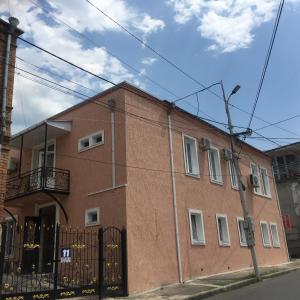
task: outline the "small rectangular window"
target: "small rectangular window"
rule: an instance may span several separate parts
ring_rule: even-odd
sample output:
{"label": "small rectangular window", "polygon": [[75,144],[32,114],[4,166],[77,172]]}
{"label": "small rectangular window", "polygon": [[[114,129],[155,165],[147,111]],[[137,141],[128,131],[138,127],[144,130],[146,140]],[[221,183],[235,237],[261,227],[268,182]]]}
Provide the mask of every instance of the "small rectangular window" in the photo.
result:
{"label": "small rectangular window", "polygon": [[218,232],[219,244],[222,246],[229,246],[230,244],[230,240],[228,224],[227,216],[225,215],[216,214],[217,228]]}
{"label": "small rectangular window", "polygon": [[93,208],[91,209],[87,209],[85,212],[85,225],[88,226],[98,225],[100,224],[99,209],[100,208]]}
{"label": "small rectangular window", "polygon": [[269,179],[266,168],[260,167],[260,175],[262,187],[262,194],[266,196],[271,196],[270,188]]}
{"label": "small rectangular window", "polygon": [[280,247],[280,244],[278,232],[276,223],[270,223],[270,230],[272,238],[273,247]]}
{"label": "small rectangular window", "polygon": [[183,136],[184,150],[185,166],[186,174],[195,175],[195,176],[199,176],[199,166],[197,148],[197,140],[194,138],[184,135]]}
{"label": "small rectangular window", "polygon": [[190,228],[191,241],[193,245],[201,245],[205,244],[205,236],[203,220],[203,216],[202,211],[196,210],[189,210],[189,214]]}
{"label": "small rectangular window", "polygon": [[212,182],[214,182],[222,184],[223,182],[222,178],[221,169],[220,159],[219,150],[216,148],[211,147],[209,151],[208,149],[208,156],[209,164],[210,178]]}
{"label": "small rectangular window", "polygon": [[247,246],[246,233],[245,234],[244,223],[244,219],[240,217],[238,217],[237,220],[238,234],[239,232],[240,245],[243,246]]}
{"label": "small rectangular window", "polygon": [[101,131],[94,133],[80,139],[79,138],[78,145],[78,149],[79,153],[81,151],[87,150],[93,147],[104,144],[104,132],[102,129]]}
{"label": "small rectangular window", "polygon": [[238,189],[238,179],[236,170],[234,165],[233,160],[229,160],[228,163],[230,175],[232,188],[237,189]]}
{"label": "small rectangular window", "polygon": [[261,231],[263,244],[266,247],[270,247],[271,245],[271,241],[270,236],[268,223],[264,221],[261,221],[260,224]]}

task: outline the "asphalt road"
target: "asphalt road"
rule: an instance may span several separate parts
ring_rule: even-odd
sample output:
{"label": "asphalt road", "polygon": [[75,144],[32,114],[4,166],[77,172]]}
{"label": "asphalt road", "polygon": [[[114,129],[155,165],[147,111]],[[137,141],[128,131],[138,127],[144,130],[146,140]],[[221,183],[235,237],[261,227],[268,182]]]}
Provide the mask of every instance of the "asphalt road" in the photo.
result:
{"label": "asphalt road", "polygon": [[259,283],[254,284],[235,290],[227,292],[207,298],[209,300],[300,300],[300,270],[277,277],[265,280]]}

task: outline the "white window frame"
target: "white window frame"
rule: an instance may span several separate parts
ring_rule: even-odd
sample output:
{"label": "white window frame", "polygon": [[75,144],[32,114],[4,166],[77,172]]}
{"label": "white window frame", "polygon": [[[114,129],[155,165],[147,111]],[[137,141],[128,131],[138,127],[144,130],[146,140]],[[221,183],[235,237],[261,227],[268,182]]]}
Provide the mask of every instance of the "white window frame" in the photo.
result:
{"label": "white window frame", "polygon": [[[274,248],[280,248],[280,243],[278,229],[277,224],[273,222],[270,222],[270,231],[272,240],[272,244]],[[272,230],[272,226],[276,228],[277,241],[274,241],[274,238]]]}
{"label": "white window frame", "polygon": [[[271,238],[270,234],[269,225],[267,221],[260,221],[260,226],[261,234],[263,245],[263,246],[268,248],[272,246]],[[268,237],[269,243],[266,243],[264,239],[263,228],[262,228],[263,226],[261,225],[266,225]]]}
{"label": "white window frame", "polygon": [[[78,152],[82,152],[90,149],[104,144],[104,130],[100,130],[100,131],[95,132],[89,135],[83,137],[78,140]],[[96,144],[93,140],[93,138],[98,135],[101,134],[102,136],[102,141],[97,143]],[[88,140],[89,142],[89,146],[85,147],[83,147],[82,148],[81,143],[83,140]]]}
{"label": "white window frame", "polygon": [[[100,211],[99,207],[95,207],[97,208],[93,208],[87,209],[85,211],[85,225],[86,227],[91,226],[95,226],[100,224]],[[88,214],[91,213],[92,213],[95,212],[97,213],[97,220],[96,222],[92,222],[92,223],[88,221]]]}
{"label": "white window frame", "polygon": [[244,227],[243,228],[242,226],[245,237],[245,241],[246,242],[242,241],[242,235],[241,233],[239,224],[241,221],[244,222],[244,218],[242,217],[237,217],[237,228],[239,236],[240,246],[244,247],[246,246],[247,248],[247,244],[246,233]]}
{"label": "white window frame", "polygon": [[[207,151],[208,155],[209,170],[210,176],[210,181],[218,184],[223,185],[222,170],[220,156],[220,152],[218,148],[211,146],[209,150]],[[214,179],[212,175],[213,175],[212,170],[212,165],[210,157],[210,152],[213,151],[211,150],[216,151],[217,155],[218,164],[219,166],[219,170],[220,174],[215,174],[217,175],[216,177],[220,179]]]}
{"label": "white window frame", "polygon": [[[189,218],[190,232],[190,236],[192,245],[204,245],[206,244],[205,235],[205,231],[203,218],[203,214],[201,210],[190,209],[188,210],[189,214]],[[201,228],[196,228],[202,231],[203,240],[195,240],[193,237],[192,219],[191,215],[200,215]]]}
{"label": "white window frame", "polygon": [[[231,184],[232,188],[236,190],[239,190],[239,185],[237,173],[235,168],[233,160],[232,159],[228,161],[229,175],[230,173]],[[233,179],[234,175],[236,179],[236,185],[234,185]],[[232,169],[234,169],[235,174],[233,174]]]}
{"label": "white window frame", "polygon": [[[267,168],[261,166],[257,167],[259,168],[259,176],[261,184],[261,189],[262,195],[267,197],[271,197],[271,193],[270,180],[269,180]],[[263,180],[262,170],[264,170],[266,173],[268,188],[270,190],[266,191],[265,189],[265,186]]]}
{"label": "white window frame", "polygon": [[[199,162],[198,155],[198,144],[197,139],[188,135],[184,134],[182,134],[183,147],[184,157],[185,171],[186,175],[199,178],[200,176]],[[191,173],[189,170],[187,163],[186,149],[185,144],[185,139],[188,139],[193,141],[195,148],[195,154],[194,163],[192,166],[192,170],[195,166],[196,171]],[[191,158],[192,160],[193,162],[193,158]]]}
{"label": "white window frame", "polygon": [[[259,184],[260,186],[257,188],[253,187],[253,191],[255,193],[253,194],[262,195],[261,190],[262,186],[261,188],[260,176],[259,166],[256,164],[251,162],[250,165],[251,174],[254,175],[256,175],[259,179]],[[257,171],[257,174],[254,174],[253,171],[253,167],[255,167]]]}
{"label": "white window frame", "polygon": [[[216,214],[216,221],[218,237],[219,244],[220,246],[224,246],[229,247],[231,245],[230,238],[230,234],[229,230],[228,219],[226,214]],[[226,221],[226,226],[228,237],[228,242],[225,242],[221,241],[220,237],[220,233],[218,219],[220,218],[224,218]]]}

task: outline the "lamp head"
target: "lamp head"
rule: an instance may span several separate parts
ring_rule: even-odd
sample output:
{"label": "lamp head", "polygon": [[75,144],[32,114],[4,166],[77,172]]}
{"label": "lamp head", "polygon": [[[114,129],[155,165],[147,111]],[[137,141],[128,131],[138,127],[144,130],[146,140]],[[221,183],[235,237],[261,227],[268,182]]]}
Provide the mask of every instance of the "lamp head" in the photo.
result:
{"label": "lamp head", "polygon": [[232,91],[231,94],[235,94],[239,91],[240,87],[240,85],[236,85]]}

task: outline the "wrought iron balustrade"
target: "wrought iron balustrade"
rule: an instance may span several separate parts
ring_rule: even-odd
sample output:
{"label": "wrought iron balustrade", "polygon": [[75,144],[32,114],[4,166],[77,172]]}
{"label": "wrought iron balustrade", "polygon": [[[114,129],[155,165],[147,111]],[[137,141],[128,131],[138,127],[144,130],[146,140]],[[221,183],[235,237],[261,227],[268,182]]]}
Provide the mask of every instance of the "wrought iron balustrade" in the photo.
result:
{"label": "wrought iron balustrade", "polygon": [[64,193],[69,193],[70,183],[70,171],[68,170],[61,169],[49,167],[42,167],[33,170],[29,172],[24,173],[19,176],[8,179],[6,185],[6,192],[5,201],[10,200],[19,197],[27,195],[41,190],[48,191]]}

